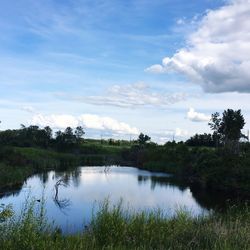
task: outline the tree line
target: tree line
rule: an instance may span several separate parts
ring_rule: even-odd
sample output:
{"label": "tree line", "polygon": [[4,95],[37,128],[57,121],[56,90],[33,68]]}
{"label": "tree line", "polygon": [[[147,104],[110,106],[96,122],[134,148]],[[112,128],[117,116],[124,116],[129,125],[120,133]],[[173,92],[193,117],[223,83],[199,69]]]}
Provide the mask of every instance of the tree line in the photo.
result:
{"label": "tree line", "polygon": [[22,124],[20,129],[16,129],[10,130],[10,129],[0,132],[0,145],[18,146],[23,147],[36,147],[47,148],[51,147],[63,151],[67,150],[73,147],[77,147],[81,142],[85,133],[82,127],[80,125],[74,129],[67,127],[64,131],[58,130],[53,138],[53,130],[48,126],[41,128],[37,126],[32,125],[27,127]]}
{"label": "tree line", "polygon": [[245,124],[245,120],[240,110],[236,110],[228,109],[223,112],[222,116],[217,112],[212,114],[210,121],[208,124],[213,132],[212,134],[196,134],[186,141],[186,144],[190,146],[196,146],[219,147],[223,147],[227,150],[235,154],[239,153],[240,141],[242,139],[249,140],[248,136],[245,135],[241,132]]}
{"label": "tree line", "polygon": [[[79,126],[75,128],[68,127],[63,131],[60,130],[56,132],[54,137],[53,135],[53,130],[48,126],[42,128],[32,125],[27,127],[22,124],[20,129],[0,131],[0,145],[6,145],[26,147],[31,147],[54,148],[60,151],[65,151],[76,148],[83,142],[83,137],[85,134],[83,127]],[[223,147],[229,151],[236,154],[239,152],[240,139],[248,139],[241,131],[245,124],[245,120],[240,110],[236,110],[228,109],[223,112],[222,116],[217,112],[211,115],[211,119],[208,124],[213,132],[213,133],[196,134],[188,139],[185,144],[189,146]],[[151,139],[147,134],[140,133],[137,140],[132,142],[142,146],[148,144]],[[116,140],[111,139],[107,141],[109,145],[120,145],[114,141]]]}

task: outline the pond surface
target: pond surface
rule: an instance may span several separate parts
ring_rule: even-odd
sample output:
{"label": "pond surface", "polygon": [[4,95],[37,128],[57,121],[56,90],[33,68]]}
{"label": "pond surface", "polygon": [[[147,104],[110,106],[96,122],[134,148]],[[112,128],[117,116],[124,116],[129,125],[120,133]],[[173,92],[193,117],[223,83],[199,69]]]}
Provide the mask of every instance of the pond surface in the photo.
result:
{"label": "pond surface", "polygon": [[[179,208],[185,208],[192,212],[193,216],[205,213],[212,207],[207,205],[208,195],[201,193],[197,193],[197,189],[192,189],[182,183],[173,183],[167,174],[150,172],[131,167],[120,167],[112,166],[110,167],[80,167],[70,171],[63,171],[59,172],[51,171],[44,173],[35,175],[27,179],[20,190],[10,193],[5,193],[0,199],[0,203],[9,204],[11,203],[16,213],[20,212],[23,204],[27,197],[33,197],[38,200],[44,197],[46,201],[46,208],[48,218],[61,228],[64,233],[73,233],[81,230],[89,223],[93,212],[97,210],[101,202],[108,198],[111,204],[117,204],[122,199],[123,205],[136,211],[160,208],[166,212],[170,216]],[[58,194],[56,198],[55,186],[58,182]]]}

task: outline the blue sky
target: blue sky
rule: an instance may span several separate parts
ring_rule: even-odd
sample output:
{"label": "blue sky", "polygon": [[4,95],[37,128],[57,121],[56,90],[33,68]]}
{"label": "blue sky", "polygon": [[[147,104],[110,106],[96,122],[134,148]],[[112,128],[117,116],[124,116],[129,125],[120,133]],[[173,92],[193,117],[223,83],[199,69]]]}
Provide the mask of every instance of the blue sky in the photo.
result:
{"label": "blue sky", "polygon": [[157,0],[153,1],[143,0],[124,1],[46,0],[37,1],[27,0],[12,1],[2,0],[0,4],[0,81],[0,112],[1,128],[16,128],[23,124],[49,125],[57,129],[62,129],[67,125],[84,125],[88,137],[100,137],[101,134],[118,138],[127,138],[132,134],[135,138],[138,132],[148,133],[155,141],[164,142],[171,138],[174,133],[177,139],[184,139],[197,132],[209,132],[207,121],[211,113],[228,108],[241,108],[246,119],[248,129],[250,120],[249,99],[250,85],[250,77],[246,69],[250,61],[250,55],[244,53],[249,47],[249,27],[243,24],[250,18],[249,1],[236,0],[230,1],[208,0],[194,1],[176,0]]}

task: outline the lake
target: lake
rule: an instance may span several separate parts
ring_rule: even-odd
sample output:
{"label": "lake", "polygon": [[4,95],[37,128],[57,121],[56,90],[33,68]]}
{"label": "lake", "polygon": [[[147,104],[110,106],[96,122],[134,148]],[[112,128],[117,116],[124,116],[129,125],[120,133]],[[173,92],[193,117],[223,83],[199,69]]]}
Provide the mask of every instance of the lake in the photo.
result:
{"label": "lake", "polygon": [[[62,229],[63,233],[74,233],[82,230],[90,221],[92,215],[97,210],[99,206],[105,199],[109,199],[110,204],[118,204],[122,199],[124,207],[128,207],[134,211],[149,210],[160,208],[170,216],[172,216],[176,209],[184,208],[190,211],[194,216],[205,213],[221,201],[220,196],[206,193],[199,188],[191,187],[181,182],[173,181],[168,174],[150,172],[131,167],[123,167],[111,166],[109,167],[79,167],[73,170],[63,171],[50,171],[45,173],[37,174],[27,179],[20,190],[5,193],[0,196],[0,204],[13,204],[13,209],[19,214],[25,200],[30,197],[40,200],[44,197],[46,202],[47,217]],[[58,184],[58,191],[56,196],[55,184]]]}

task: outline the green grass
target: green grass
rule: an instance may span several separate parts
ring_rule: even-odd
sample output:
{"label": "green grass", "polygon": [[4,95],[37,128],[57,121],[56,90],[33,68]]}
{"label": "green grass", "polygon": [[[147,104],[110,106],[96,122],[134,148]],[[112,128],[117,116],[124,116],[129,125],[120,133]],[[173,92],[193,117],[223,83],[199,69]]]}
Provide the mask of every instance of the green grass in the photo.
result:
{"label": "green grass", "polygon": [[52,170],[65,169],[82,165],[92,166],[97,165],[97,166],[104,165],[119,165],[121,162],[121,151],[125,148],[122,146],[117,146],[96,144],[87,142],[83,144],[80,152],[76,153],[67,153],[57,152],[51,149],[45,149],[29,147],[5,147],[0,149],[0,191],[9,187],[16,187],[22,185],[26,178],[35,173],[45,171]]}
{"label": "green grass", "polygon": [[75,156],[71,154],[58,153],[53,151],[35,148],[26,148],[10,147],[6,147],[2,152],[3,156],[0,162],[0,191],[5,189],[17,187],[21,186],[24,181],[31,175],[38,172],[47,171],[53,169],[65,169],[71,167],[75,167],[80,165],[80,158]]}
{"label": "green grass", "polygon": [[0,223],[0,248],[5,250],[12,249],[24,250],[29,249],[104,249],[192,249],[249,249],[250,243],[250,211],[249,207],[240,208],[234,207],[230,209],[224,214],[215,213],[193,218],[188,212],[181,210],[177,211],[174,217],[168,218],[162,211],[156,210],[152,212],[142,212],[136,213],[130,210],[123,208],[122,203],[112,207],[105,201],[101,206],[86,230],[81,233],[73,235],[62,235],[58,229],[54,226],[49,224],[46,219],[46,214],[42,205],[38,210],[33,202],[27,203],[20,217],[11,216],[11,213],[5,213],[5,220]]}
{"label": "green grass", "polygon": [[104,144],[98,141],[86,141],[80,145],[80,152],[84,154],[91,154],[110,155],[119,155],[124,149],[128,149],[131,147],[128,145],[110,145],[106,143]]}

